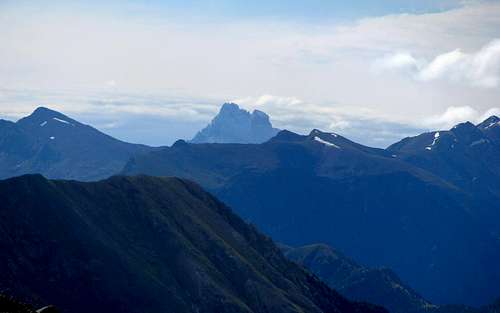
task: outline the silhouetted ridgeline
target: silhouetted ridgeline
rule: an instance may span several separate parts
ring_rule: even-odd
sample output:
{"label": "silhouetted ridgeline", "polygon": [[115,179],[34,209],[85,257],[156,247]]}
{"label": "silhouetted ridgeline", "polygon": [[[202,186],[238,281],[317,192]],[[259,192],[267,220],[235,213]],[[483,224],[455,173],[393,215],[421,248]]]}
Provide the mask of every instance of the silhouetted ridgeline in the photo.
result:
{"label": "silhouetted ridgeline", "polygon": [[179,142],[171,147],[135,157],[126,165],[123,173],[184,177],[198,182],[232,207],[244,218],[252,222],[275,240],[294,246],[324,242],[339,249],[366,265],[390,267],[406,282],[433,303],[462,303],[479,305],[490,302],[500,295],[500,192],[500,143],[495,137],[500,128],[496,122],[478,125],[462,124],[446,132],[435,132],[404,140],[386,150],[366,147],[355,143],[339,135],[315,130],[305,137],[285,130],[267,142],[259,145],[225,144],[191,144]]}
{"label": "silhouetted ridgeline", "polygon": [[48,180],[39,175],[30,175],[0,181],[0,200],[2,204],[0,224],[0,243],[2,250],[0,261],[0,290],[7,289],[20,298],[36,298],[56,305],[65,313],[111,312],[137,313],[144,312],[345,312],[387,312],[376,306],[348,301],[302,268],[287,260],[269,238],[262,235],[235,215],[224,205],[193,183],[176,178],[128,177],[115,177],[95,183]]}

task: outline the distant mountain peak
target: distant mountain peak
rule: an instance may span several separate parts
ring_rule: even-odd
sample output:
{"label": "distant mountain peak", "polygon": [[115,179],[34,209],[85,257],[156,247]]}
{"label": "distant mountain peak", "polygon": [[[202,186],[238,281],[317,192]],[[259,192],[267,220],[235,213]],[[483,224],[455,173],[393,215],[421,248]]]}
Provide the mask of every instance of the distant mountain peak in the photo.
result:
{"label": "distant mountain peak", "polygon": [[278,132],[271,140],[272,141],[288,141],[286,142],[300,141],[304,139],[304,136],[298,134],[285,129]]}
{"label": "distant mountain peak", "polygon": [[143,152],[147,152],[152,149],[145,146],[126,143],[113,138],[91,127],[81,123],[57,111],[44,107],[39,107],[28,116],[20,119],[16,122],[0,122],[0,178],[16,176],[28,173],[40,173],[47,177],[54,178],[63,178],[83,180],[92,180],[107,177],[119,171],[130,157]]}
{"label": "distant mountain peak", "polygon": [[254,110],[251,114],[249,111],[242,109],[235,103],[224,103],[221,108],[218,114],[214,117],[209,125],[195,135],[191,142],[194,143],[261,143],[266,141],[273,137],[278,133],[278,129],[273,128],[268,115],[261,110]]}
{"label": "distant mountain peak", "polygon": [[318,137],[322,139],[327,139],[329,140],[338,138],[342,138],[342,137],[335,133],[331,132],[325,132],[317,129],[313,129],[308,136],[309,137],[314,140],[317,136]]}
{"label": "distant mountain peak", "polygon": [[181,139],[177,140],[172,146],[173,147],[179,147],[186,146],[187,144],[187,142],[185,140]]}
{"label": "distant mountain peak", "polygon": [[468,121],[456,125],[449,130],[427,132],[414,137],[406,138],[390,146],[387,150],[394,152],[402,152],[410,155],[422,153],[427,155],[430,152],[440,151],[442,153],[462,154],[464,149],[483,147],[483,144],[489,143],[490,141],[484,131],[484,130]]}
{"label": "distant mountain peak", "polygon": [[47,118],[54,117],[64,117],[68,118],[63,114],[57,111],[50,109],[46,107],[40,106],[42,107],[37,107],[30,116],[33,117],[49,117]]}
{"label": "distant mountain peak", "polygon": [[470,122],[465,122],[457,125],[452,128],[451,131],[457,138],[459,140],[467,144],[471,143],[484,138],[484,136],[480,129],[477,126]]}
{"label": "distant mountain peak", "polygon": [[480,129],[485,135],[488,139],[494,142],[500,142],[500,118],[494,115],[488,118],[481,123],[477,125],[478,129]]}
{"label": "distant mountain peak", "polygon": [[322,135],[327,135],[335,137],[337,137],[340,136],[335,133],[329,132],[325,132],[318,129],[314,129],[310,132],[309,136]]}
{"label": "distant mountain peak", "polygon": [[235,103],[229,102],[227,102],[223,104],[220,110],[220,112],[226,112],[233,111],[235,112],[240,110],[239,106]]}
{"label": "distant mountain peak", "polygon": [[477,125],[478,128],[483,129],[488,129],[492,127],[500,126],[500,118],[494,115],[493,115],[488,118],[484,120],[484,121]]}
{"label": "distant mountain peak", "polygon": [[468,121],[457,124],[452,129],[452,130],[457,129],[474,129],[477,127],[474,124],[469,121]]}
{"label": "distant mountain peak", "polygon": [[53,113],[60,113],[56,111],[43,106],[40,106],[35,109],[32,114],[36,114]]}
{"label": "distant mountain peak", "polygon": [[38,126],[43,127],[50,123],[55,123],[57,126],[62,124],[75,126],[78,122],[59,112],[45,107],[38,107],[28,116],[21,119],[17,123],[24,125],[32,124],[34,126]]}
{"label": "distant mountain peak", "polygon": [[258,121],[269,124],[272,127],[269,116],[264,112],[259,110],[254,110],[251,115],[253,120]]}
{"label": "distant mountain peak", "polygon": [[485,122],[499,122],[500,120],[500,118],[498,116],[494,115],[491,116],[484,121]]}

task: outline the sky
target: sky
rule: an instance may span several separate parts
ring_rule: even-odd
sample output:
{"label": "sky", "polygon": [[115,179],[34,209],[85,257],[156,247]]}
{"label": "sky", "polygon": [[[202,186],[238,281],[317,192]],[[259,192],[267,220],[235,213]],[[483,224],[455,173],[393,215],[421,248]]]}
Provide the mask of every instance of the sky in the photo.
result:
{"label": "sky", "polygon": [[306,134],[314,128],[338,133],[366,145],[384,147],[401,139],[425,131],[447,129],[462,121],[478,122],[491,115],[500,115],[500,1],[457,1],[451,0],[389,1],[256,0],[118,1],[46,1],[0,0],[0,118],[16,120],[40,106],[56,109],[122,140],[153,145],[169,145],[179,138],[188,139],[210,121],[223,102],[235,102],[247,110],[258,109],[268,113],[274,126]]}

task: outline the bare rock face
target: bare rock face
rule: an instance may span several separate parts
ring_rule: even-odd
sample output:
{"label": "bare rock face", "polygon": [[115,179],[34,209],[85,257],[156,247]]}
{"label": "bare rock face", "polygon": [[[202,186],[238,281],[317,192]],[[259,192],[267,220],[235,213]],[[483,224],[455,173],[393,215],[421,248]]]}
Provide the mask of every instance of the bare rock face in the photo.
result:
{"label": "bare rock face", "polygon": [[199,132],[196,135],[191,141],[193,143],[261,143],[266,141],[275,136],[279,130],[273,127],[267,114],[259,110],[255,110],[251,113],[245,110],[239,108],[238,104],[230,103],[225,103],[209,125]]}

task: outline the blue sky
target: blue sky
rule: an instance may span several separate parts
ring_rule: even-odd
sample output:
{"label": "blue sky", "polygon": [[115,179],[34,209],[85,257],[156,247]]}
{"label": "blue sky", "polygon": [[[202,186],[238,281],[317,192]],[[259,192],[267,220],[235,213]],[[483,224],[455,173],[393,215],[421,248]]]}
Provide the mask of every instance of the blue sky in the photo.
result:
{"label": "blue sky", "polygon": [[272,1],[0,1],[0,117],[15,120],[41,105],[57,109],[122,139],[156,145],[170,144],[179,138],[189,138],[213,116],[222,102],[233,101],[250,110],[257,108],[269,113],[275,126],[303,133],[315,128],[337,132],[368,145],[383,147],[401,138],[424,130],[448,128],[464,120],[479,121],[483,118],[500,112],[500,1],[355,1]]}
{"label": "blue sky", "polygon": [[49,0],[43,1],[3,0],[0,6],[7,7],[26,7],[34,12],[53,11],[65,11],[69,14],[86,12],[90,14],[114,16],[113,17],[140,19],[145,18],[175,18],[187,20],[200,20],[212,22],[234,20],[270,19],[312,23],[318,23],[347,22],[362,18],[395,14],[416,14],[440,12],[459,7],[465,2],[461,0],[442,0],[438,1],[426,0],[393,0],[375,1],[369,0],[347,1],[339,1],[311,0],[307,1],[295,0],[271,0],[267,1],[257,0],[253,1],[237,0],[188,0],[184,1],[174,0],[141,0],[134,1],[126,0],[118,1],[114,0],[102,1],[93,0],[85,1],[76,0],[72,1]]}
{"label": "blue sky", "polygon": [[140,1],[128,2],[134,6],[140,4],[144,7],[167,11],[172,10],[183,12],[206,14],[218,18],[251,18],[263,16],[292,19],[305,19],[310,21],[327,20],[333,20],[401,13],[421,13],[442,11],[458,6],[463,1],[432,1],[428,0],[412,1],[387,1],[372,1],[368,0],[350,1],[339,1],[311,0],[307,1],[293,0],[286,1],[274,0],[264,1],[260,0],[252,1],[237,0],[203,1],[198,0],[178,1]]}

